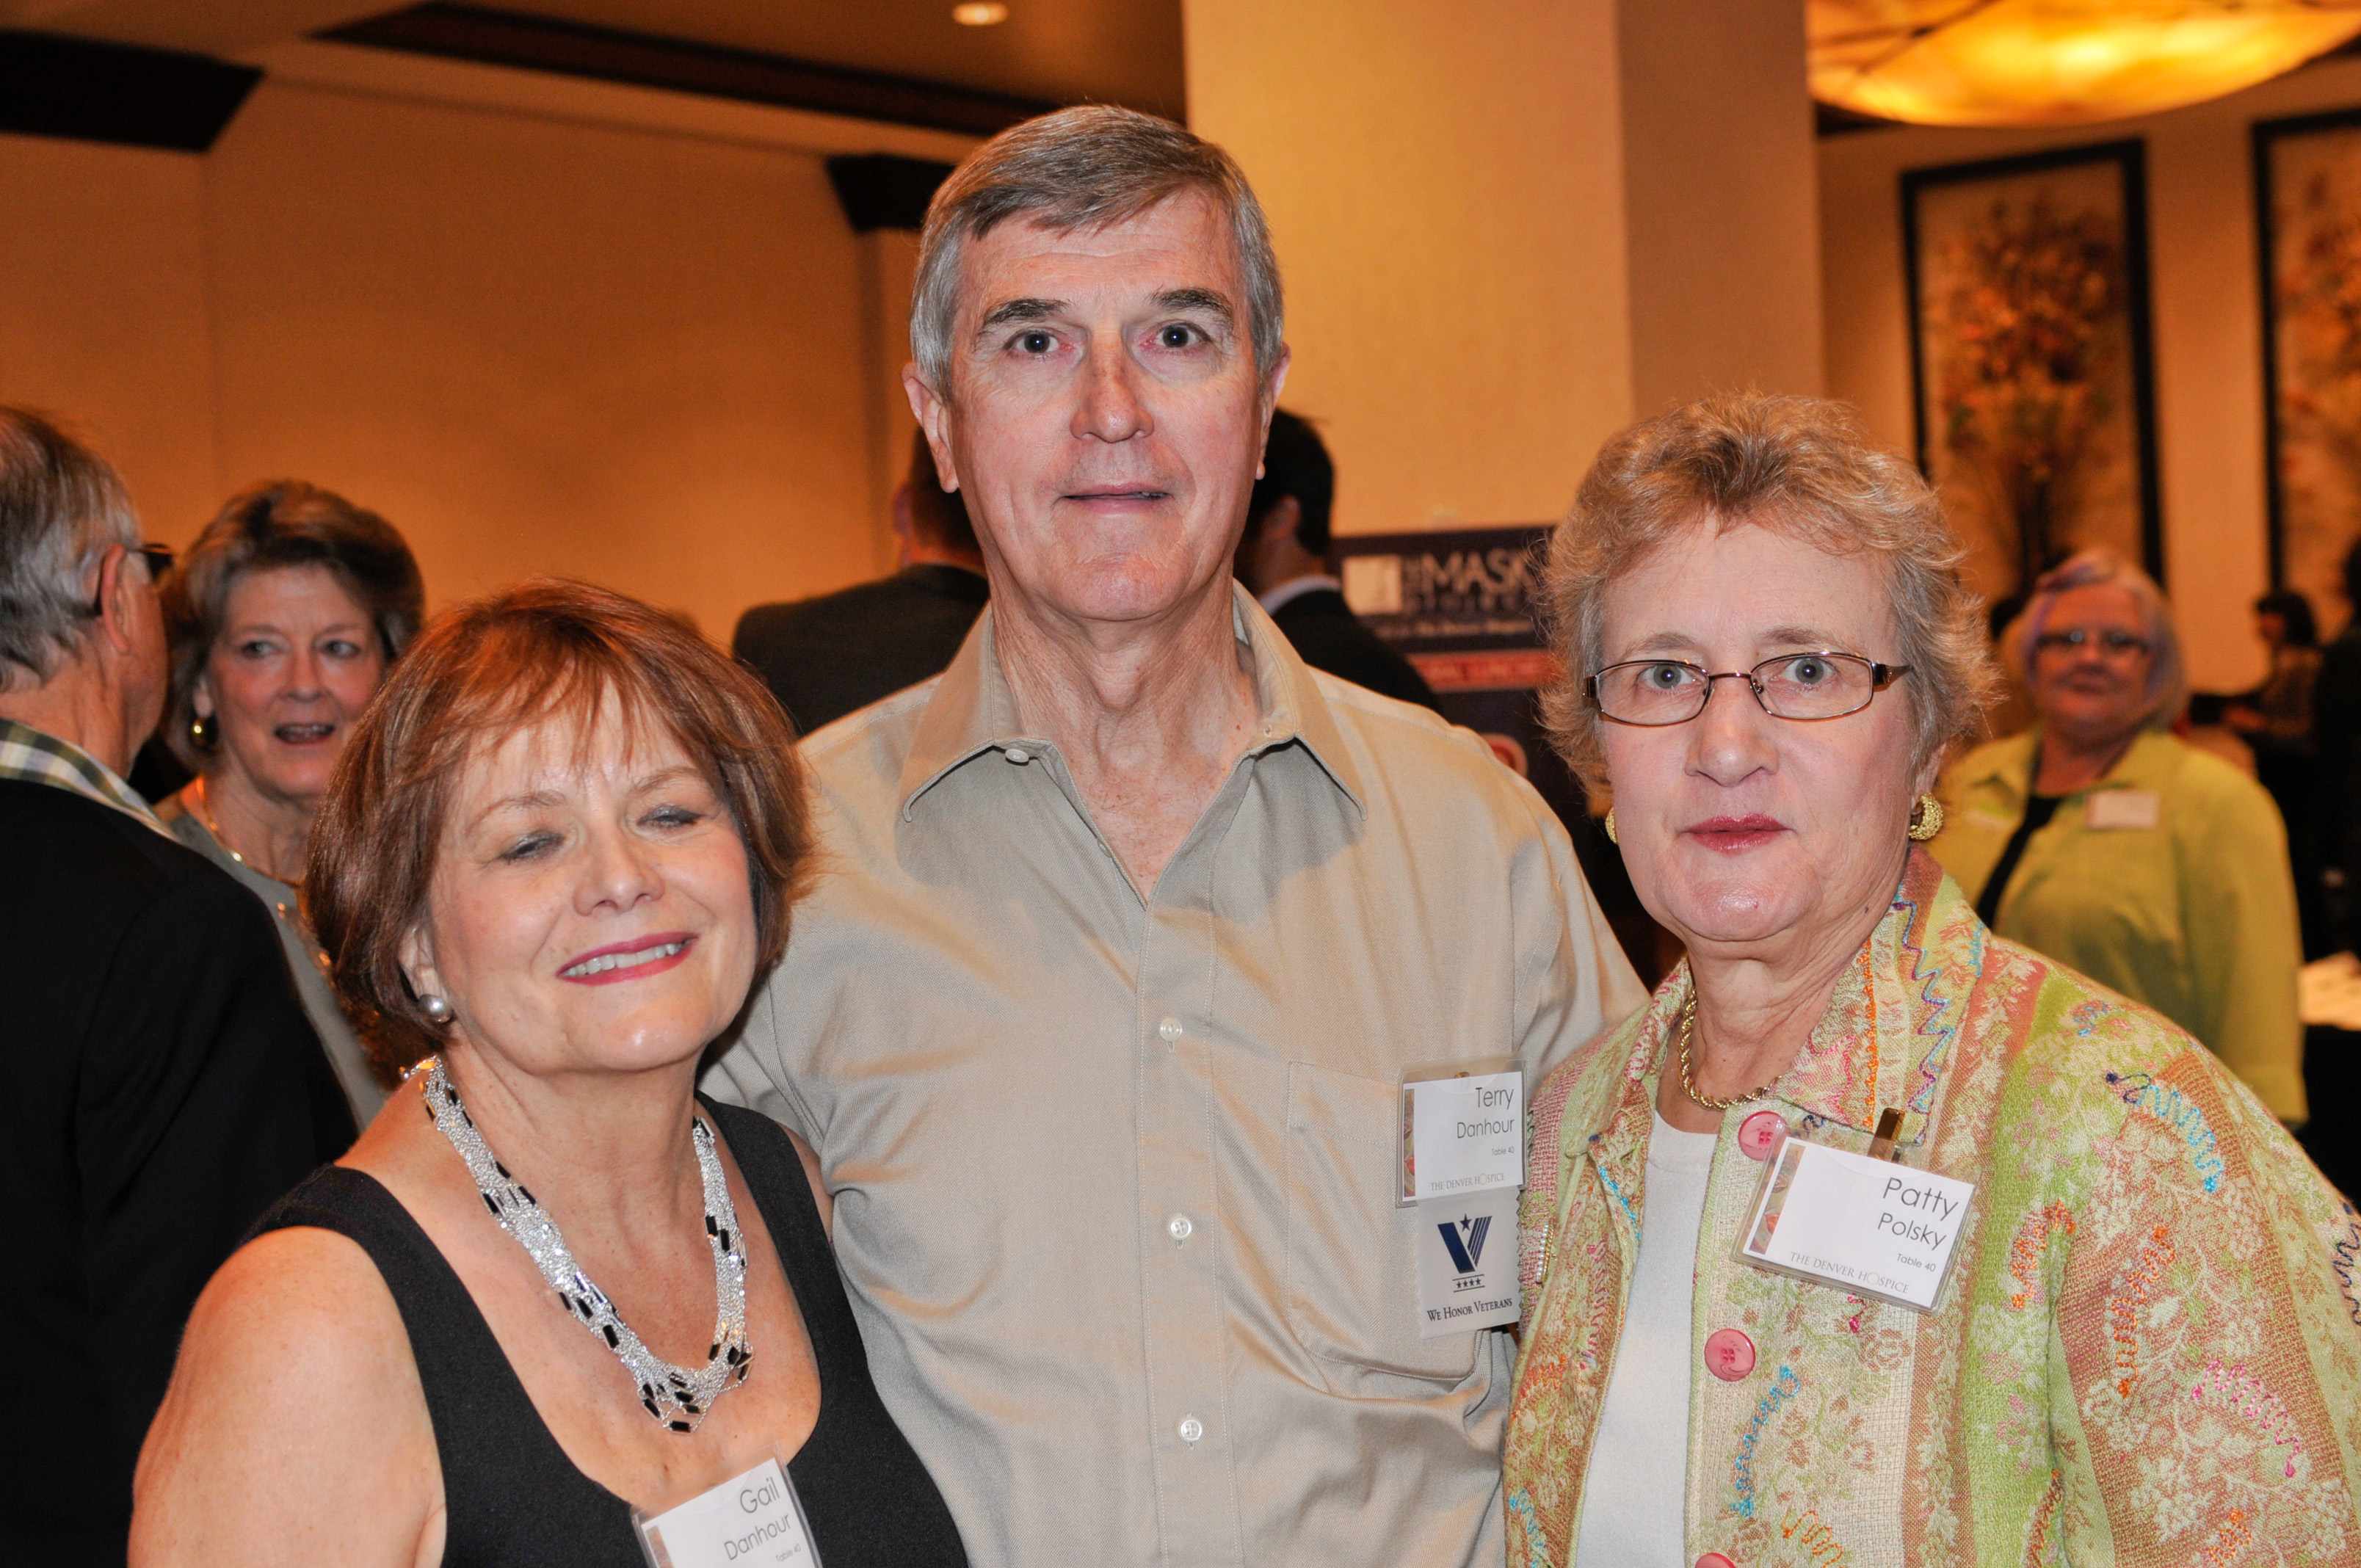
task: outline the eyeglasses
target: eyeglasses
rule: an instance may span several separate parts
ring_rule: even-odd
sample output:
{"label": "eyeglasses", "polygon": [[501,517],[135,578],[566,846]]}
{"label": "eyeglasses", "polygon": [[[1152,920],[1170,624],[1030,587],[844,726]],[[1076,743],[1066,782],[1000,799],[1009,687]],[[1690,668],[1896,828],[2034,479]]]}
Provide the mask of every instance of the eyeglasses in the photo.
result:
{"label": "eyeglasses", "polygon": [[1834,651],[1778,655],[1745,671],[1711,674],[1690,662],[1661,659],[1626,662],[1605,667],[1585,683],[1592,703],[1609,721],[1642,727],[1671,726],[1689,721],[1704,713],[1716,682],[1726,678],[1745,680],[1760,706],[1771,716],[1792,720],[1820,720],[1844,717],[1866,708],[1877,694],[1910,670]]}
{"label": "eyeglasses", "polygon": [[[151,542],[124,547],[126,555],[138,555],[147,564],[151,585],[158,583],[174,567],[177,557],[174,547]],[[104,616],[103,587],[96,591],[86,613],[94,619]]]}
{"label": "eyeglasses", "polygon": [[2095,645],[2103,656],[2113,659],[2125,659],[2135,654],[2147,654],[2153,648],[2149,641],[2116,629],[2092,630],[2076,628],[2061,630],[2045,631],[2035,641],[2037,652],[2061,649],[2082,650]]}

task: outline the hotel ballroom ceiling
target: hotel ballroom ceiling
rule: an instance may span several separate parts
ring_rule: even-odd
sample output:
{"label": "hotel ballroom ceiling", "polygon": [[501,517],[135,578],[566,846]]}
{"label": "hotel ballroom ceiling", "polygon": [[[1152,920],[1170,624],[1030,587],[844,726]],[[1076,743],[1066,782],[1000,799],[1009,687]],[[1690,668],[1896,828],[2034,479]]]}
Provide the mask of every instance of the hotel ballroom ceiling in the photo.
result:
{"label": "hotel ballroom ceiling", "polygon": [[1836,107],[1886,119],[1934,125],[2032,126],[2098,122],[2201,102],[2270,79],[2361,34],[2361,0],[1806,0],[1813,96]]}
{"label": "hotel ballroom ceiling", "polygon": [[[951,0],[491,0],[482,8],[619,30],[1049,103],[1115,102],[1178,115],[1185,111],[1180,0],[1010,0],[1007,20],[989,27],[965,27],[951,19]],[[401,8],[397,0],[0,0],[0,26],[228,56],[302,38]]]}

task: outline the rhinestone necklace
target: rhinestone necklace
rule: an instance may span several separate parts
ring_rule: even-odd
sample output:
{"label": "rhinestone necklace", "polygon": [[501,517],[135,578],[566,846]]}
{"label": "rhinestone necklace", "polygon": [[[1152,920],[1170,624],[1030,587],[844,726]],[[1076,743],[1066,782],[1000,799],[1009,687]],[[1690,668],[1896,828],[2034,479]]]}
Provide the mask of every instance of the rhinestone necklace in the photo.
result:
{"label": "rhinestone necklace", "polygon": [[700,1371],[676,1367],[653,1354],[621,1319],[605,1293],[583,1274],[555,1225],[524,1187],[500,1163],[467,1115],[439,1057],[432,1058],[424,1084],[425,1103],[435,1124],[463,1158],[494,1219],[528,1252],[566,1308],[610,1348],[635,1381],[641,1401],[652,1417],[675,1432],[694,1432],[718,1397],[745,1380],[751,1370],[751,1351],[746,1343],[744,1281],[747,1265],[738,1223],[710,1130],[701,1116],[694,1119],[692,1138],[703,1184],[706,1232],[715,1262],[718,1319],[708,1362]]}
{"label": "rhinestone necklace", "polygon": [[1764,1096],[1778,1081],[1777,1078],[1757,1088],[1727,1099],[1708,1097],[1697,1089],[1692,1077],[1691,1046],[1696,1011],[1696,992],[1692,983],[1683,1012],[1678,1047],[1678,1065],[1680,1084],[1685,1093],[1698,1105],[1716,1111],[1726,1111]]}

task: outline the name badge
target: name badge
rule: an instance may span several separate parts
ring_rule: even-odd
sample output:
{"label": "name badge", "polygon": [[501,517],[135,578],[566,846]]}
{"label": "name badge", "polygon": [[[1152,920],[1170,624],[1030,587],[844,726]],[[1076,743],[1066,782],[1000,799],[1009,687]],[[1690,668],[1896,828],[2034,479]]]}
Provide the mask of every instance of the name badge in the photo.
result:
{"label": "name badge", "polygon": [[1421,1204],[1415,1214],[1420,1336],[1426,1339],[1517,1322],[1521,1310],[1521,1280],[1518,1253],[1518,1192],[1514,1189],[1488,1190],[1458,1201]]}
{"label": "name badge", "polygon": [[1516,1191],[1524,1180],[1524,1114],[1522,1071],[1500,1059],[1456,1068],[1414,1068],[1405,1074],[1402,1089],[1403,1160],[1397,1205],[1457,1199],[1488,1191]]}
{"label": "name badge", "polygon": [[763,1449],[750,1468],[744,1456],[731,1463],[732,1475],[653,1512],[634,1508],[631,1516],[637,1539],[650,1568],[731,1568],[743,1564],[817,1568],[819,1562],[799,1499],[774,1447]]}
{"label": "name badge", "polygon": [[2086,807],[2086,828],[2094,830],[2128,829],[2154,829],[2160,821],[2160,796],[2157,792],[2130,789],[2102,790],[2089,795]]}
{"label": "name badge", "polygon": [[1974,1184],[1790,1136],[1766,1174],[1739,1245],[1740,1260],[1925,1312],[1932,1310],[1949,1270],[1960,1230],[1976,1190]]}

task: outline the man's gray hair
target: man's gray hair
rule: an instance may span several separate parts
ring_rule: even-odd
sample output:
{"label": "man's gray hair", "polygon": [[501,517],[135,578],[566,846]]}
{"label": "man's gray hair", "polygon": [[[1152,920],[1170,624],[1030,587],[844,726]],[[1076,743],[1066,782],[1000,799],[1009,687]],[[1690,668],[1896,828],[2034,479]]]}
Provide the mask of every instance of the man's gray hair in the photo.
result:
{"label": "man's gray hair", "polygon": [[47,682],[61,659],[73,653],[86,635],[94,587],[93,571],[106,548],[117,543],[135,548],[142,542],[138,522],[122,481],[112,466],[40,413],[0,405],[0,691]]}
{"label": "man's gray hair", "polygon": [[922,378],[939,395],[947,393],[962,247],[1012,217],[1060,233],[1096,230],[1126,222],[1182,191],[1202,190],[1222,209],[1235,241],[1257,366],[1265,371],[1275,362],[1284,338],[1281,281],[1265,216],[1238,164],[1224,150],[1170,121],[1110,105],[1085,105],[1036,118],[1005,131],[970,155],[937,192],[927,214],[914,285],[910,338]]}

